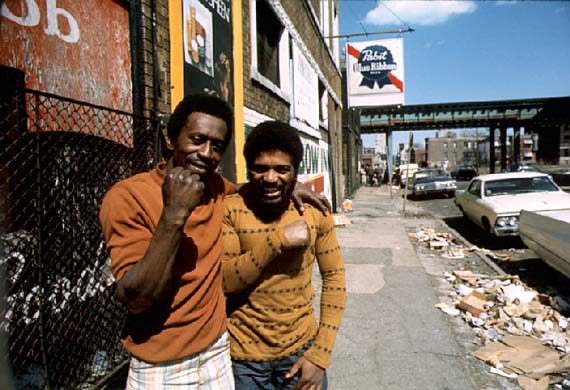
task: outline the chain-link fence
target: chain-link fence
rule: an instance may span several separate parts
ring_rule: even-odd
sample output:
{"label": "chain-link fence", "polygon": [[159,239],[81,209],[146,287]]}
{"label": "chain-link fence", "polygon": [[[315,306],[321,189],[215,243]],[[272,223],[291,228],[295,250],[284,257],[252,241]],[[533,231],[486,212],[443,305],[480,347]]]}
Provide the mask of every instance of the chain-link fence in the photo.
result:
{"label": "chain-link fence", "polygon": [[1,210],[0,271],[5,276],[0,329],[5,334],[7,355],[16,388],[90,388],[128,358],[120,343],[120,333],[125,315],[124,309],[113,298],[115,286],[109,270],[109,261],[98,222],[98,213],[102,198],[109,187],[121,179],[150,168],[157,160],[159,147],[158,124],[149,119],[44,93],[28,90],[3,93],[0,102],[0,203]]}

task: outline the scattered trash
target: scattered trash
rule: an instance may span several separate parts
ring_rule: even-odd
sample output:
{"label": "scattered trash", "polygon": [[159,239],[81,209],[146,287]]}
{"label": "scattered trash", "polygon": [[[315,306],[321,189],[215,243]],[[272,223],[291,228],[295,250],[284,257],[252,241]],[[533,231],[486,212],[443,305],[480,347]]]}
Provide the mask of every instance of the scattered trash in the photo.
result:
{"label": "scattered trash", "polygon": [[447,304],[443,303],[438,303],[434,306],[437,308],[438,308],[445,313],[451,316],[457,316],[462,313],[460,311],[460,310]]}
{"label": "scattered trash", "polygon": [[335,226],[336,227],[343,227],[351,224],[351,221],[343,214],[333,214],[333,218]]}
{"label": "scattered trash", "polygon": [[488,301],[485,295],[475,290],[474,289],[471,293],[464,297],[456,306],[460,309],[467,311],[472,315],[478,317],[482,313],[488,310],[492,303]]}
{"label": "scattered trash", "polygon": [[538,380],[533,379],[525,376],[520,376],[516,379],[519,385],[523,390],[547,390],[549,383],[549,376],[546,376]]}
{"label": "scattered trash", "polygon": [[352,212],[353,210],[353,204],[351,200],[349,199],[344,199],[341,205],[343,212]]}
{"label": "scattered trash", "polygon": [[526,390],[539,390],[546,389],[545,384],[561,383],[570,374],[570,319],[561,313],[568,315],[570,305],[565,297],[541,294],[525,285],[517,275],[507,275],[491,276],[466,270],[458,270],[451,273],[447,272],[442,276],[453,287],[449,294],[454,300],[455,308],[460,310],[459,316],[450,309],[451,305],[440,304],[436,306],[450,315],[464,319],[473,329],[483,347],[472,354],[489,364],[493,373],[511,378],[517,378],[521,387]]}

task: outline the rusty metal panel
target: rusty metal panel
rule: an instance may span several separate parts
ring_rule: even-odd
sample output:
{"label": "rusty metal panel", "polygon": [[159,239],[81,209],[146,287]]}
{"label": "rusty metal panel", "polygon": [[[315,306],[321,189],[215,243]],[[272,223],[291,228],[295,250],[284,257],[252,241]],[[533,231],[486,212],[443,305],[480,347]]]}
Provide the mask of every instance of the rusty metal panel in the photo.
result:
{"label": "rusty metal panel", "polygon": [[94,2],[70,0],[6,0],[1,8],[0,27],[0,64],[20,69],[26,73],[26,87],[92,103],[114,109],[132,112],[132,89],[129,21],[128,9],[112,0],[101,0]]}

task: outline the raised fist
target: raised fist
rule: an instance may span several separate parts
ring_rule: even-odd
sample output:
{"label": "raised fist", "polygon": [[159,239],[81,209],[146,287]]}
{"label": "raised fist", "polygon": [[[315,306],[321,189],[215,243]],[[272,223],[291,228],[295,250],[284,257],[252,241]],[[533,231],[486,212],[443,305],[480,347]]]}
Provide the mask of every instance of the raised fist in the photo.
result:
{"label": "raised fist", "polygon": [[204,192],[205,185],[197,174],[193,174],[188,170],[181,167],[171,167],[169,162],[167,169],[164,182],[162,186],[162,191],[164,207],[164,216],[172,222],[184,224],[192,211],[200,202]]}
{"label": "raised fist", "polygon": [[308,226],[305,221],[299,220],[283,227],[283,230],[285,237],[283,244],[283,249],[295,249],[307,247],[310,243],[310,231]]}

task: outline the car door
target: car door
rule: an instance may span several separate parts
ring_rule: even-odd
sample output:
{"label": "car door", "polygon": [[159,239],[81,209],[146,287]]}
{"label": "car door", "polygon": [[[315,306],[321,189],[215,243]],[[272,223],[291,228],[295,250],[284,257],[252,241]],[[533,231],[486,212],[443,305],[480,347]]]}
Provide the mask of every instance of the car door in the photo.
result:
{"label": "car door", "polygon": [[481,200],[481,180],[473,180],[470,184],[468,188],[465,192],[465,201],[462,206],[464,211],[468,218],[478,224],[481,224],[480,220],[481,206],[480,204]]}

